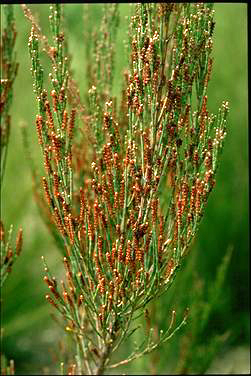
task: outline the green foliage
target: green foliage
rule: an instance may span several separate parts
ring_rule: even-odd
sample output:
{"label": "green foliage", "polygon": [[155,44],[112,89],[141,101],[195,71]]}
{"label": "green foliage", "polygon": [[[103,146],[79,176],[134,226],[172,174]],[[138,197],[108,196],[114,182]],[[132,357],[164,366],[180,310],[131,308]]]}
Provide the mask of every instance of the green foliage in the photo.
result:
{"label": "green foliage", "polygon": [[[236,148],[237,140],[242,140],[239,144],[245,144],[244,132],[247,128],[244,127],[235,131],[235,124],[240,122],[245,125],[245,116],[246,110],[238,111],[239,114],[237,118],[237,112],[233,108],[239,103],[240,108],[246,101],[244,85],[245,79],[242,81],[241,77],[245,77],[245,70],[239,71],[238,76],[239,85],[228,92],[222,92],[226,85],[233,85],[233,81],[230,76],[234,74],[232,70],[236,66],[233,62],[230,69],[230,65],[225,63],[225,70],[221,71],[220,59],[216,55],[215,59],[211,87],[209,84],[209,106],[211,109],[212,98],[215,98],[215,103],[221,98],[225,97],[230,99],[231,110],[230,115],[230,127],[231,131],[228,137],[229,142],[226,143],[227,158],[223,154],[223,165],[220,171],[218,185],[214,194],[213,199],[209,200],[209,206],[206,210],[205,220],[201,225],[201,235],[197,241],[194,251],[198,253],[198,248],[201,248],[197,263],[193,267],[199,270],[199,280],[207,280],[206,284],[213,285],[214,275],[216,268],[222,257],[222,253],[227,247],[229,243],[234,243],[234,251],[232,259],[235,261],[230,262],[230,267],[231,273],[227,273],[227,282],[233,281],[232,288],[225,285],[227,300],[226,304],[218,304],[217,300],[209,306],[204,303],[207,301],[205,296],[199,296],[199,294],[194,294],[191,298],[191,303],[195,304],[197,308],[193,311],[192,304],[188,301],[181,305],[184,309],[188,304],[190,307],[191,315],[187,330],[189,330],[190,323],[194,322],[192,318],[204,312],[205,318],[205,323],[208,323],[208,315],[210,320],[216,311],[216,315],[220,314],[221,318],[227,315],[231,303],[237,319],[243,303],[238,301],[237,296],[247,296],[247,288],[248,284],[246,283],[247,267],[248,263],[241,260],[245,260],[244,253],[240,250],[247,249],[247,227],[240,219],[241,209],[239,209],[239,200],[235,205],[233,199],[233,190],[228,183],[229,175],[226,171],[230,171],[232,164],[232,155],[235,155],[234,161],[236,181],[235,184],[242,189],[240,193],[244,199],[242,204],[244,209],[243,213],[245,213],[245,204],[247,196],[247,191],[243,182],[245,182],[247,157],[246,149],[244,147],[244,154],[236,153]],[[48,239],[47,234],[43,227],[43,224],[36,219],[37,223],[36,228],[38,240],[35,242],[35,232],[26,231],[28,234],[28,256],[23,255],[25,258],[20,265],[20,274],[26,269],[26,276],[18,277],[18,271],[14,269],[13,279],[9,281],[13,284],[15,279],[16,289],[19,289],[22,284],[23,291],[22,296],[26,295],[26,299],[20,300],[20,304],[22,304],[22,309],[26,314],[20,325],[23,329],[15,334],[18,339],[18,333],[22,339],[28,332],[32,334],[32,328],[38,328],[38,321],[43,322],[42,318],[44,317],[44,323],[47,319],[48,313],[48,309],[41,299],[40,307],[45,307],[41,311],[41,316],[35,314],[36,301],[46,290],[38,280],[37,276],[41,274],[41,263],[39,259],[42,254],[48,255],[47,249],[51,251],[54,247],[53,243]],[[210,325],[205,324],[203,331],[192,327],[191,332],[197,334],[193,336],[191,344],[193,349],[197,349],[198,358],[194,357],[194,362],[192,362],[189,372],[199,371],[196,365],[196,358],[200,363],[202,367],[206,368],[211,358],[217,349],[217,342],[222,344],[220,336],[218,341],[217,336],[214,332],[211,337],[211,332]],[[79,73],[86,63],[83,58],[84,54],[81,54],[81,47],[79,41],[82,37],[81,32],[83,24],[74,22],[70,26],[67,31],[68,15],[68,8],[75,21],[76,17],[73,5],[67,5],[64,11],[65,16],[64,25],[66,25],[66,33],[70,38],[67,49],[72,53],[71,63],[74,68],[75,77],[79,77]],[[27,188],[31,183],[26,179],[22,179],[25,193],[17,192],[17,200],[13,202],[9,212],[4,208],[6,213],[5,218],[17,225],[21,223],[21,219],[25,217],[29,221],[35,221],[28,218],[26,213],[30,207],[35,215],[29,218],[37,217],[37,211],[27,203],[31,202],[31,191]],[[21,95],[24,89],[22,83],[25,72],[28,74],[26,80],[29,92],[32,84],[27,71],[23,69],[20,77],[17,78],[17,92],[20,93],[15,100],[15,106],[16,110],[13,114],[16,124],[20,119],[20,114],[24,113],[23,117],[30,123],[34,124],[35,112],[31,105],[31,97]],[[222,44],[221,40],[225,40],[230,35],[233,41],[237,36],[233,34],[232,30],[225,32],[219,39],[217,35],[217,30],[220,30],[227,25],[227,19],[235,16],[236,10],[240,14],[244,14],[244,8],[236,5],[232,14],[228,9],[234,9],[233,6],[225,7],[227,6],[222,4],[223,15],[227,8],[227,16],[221,19],[217,19],[220,15],[219,6],[216,6],[216,32],[215,42],[216,48],[218,43],[220,47],[218,50],[218,54],[224,50],[227,54],[226,47],[222,50]],[[22,170],[22,175],[27,177],[28,171],[21,159],[18,162],[18,170],[17,163],[15,159],[18,153],[18,147],[14,152],[11,151],[9,165],[13,167],[8,171],[12,171],[12,175],[8,173],[6,183],[7,183],[6,192],[15,184],[16,179],[20,181],[20,174]],[[17,357],[20,350],[14,341],[10,348],[10,336],[9,332],[13,336],[15,316],[15,304],[11,304],[12,308],[8,312],[8,316],[6,313],[6,307],[4,313],[4,325],[7,329],[7,338],[5,342],[5,349],[10,349],[13,356],[13,348]],[[17,18],[20,25],[24,28],[26,27],[26,32],[19,32],[20,41],[19,50],[24,52],[20,54],[20,63],[27,67],[29,66],[28,56],[25,54],[27,41],[27,37],[29,30],[28,24],[24,22],[23,16],[17,7]],[[187,284],[184,270],[181,270],[181,278],[176,279],[177,289],[186,296]],[[158,309],[168,304],[168,311],[174,308],[171,300],[172,294],[172,289],[170,289],[167,295],[161,298],[161,302]],[[223,324],[224,331],[230,327],[233,339],[235,335],[239,338],[235,328],[237,328],[236,322],[241,320],[231,320],[227,318],[228,325]],[[36,365],[31,367],[31,364],[35,364],[39,356],[33,353],[28,362],[30,366],[26,372],[30,372],[35,369]],[[232,219],[230,226],[226,229],[219,223],[217,227],[217,220],[221,221],[226,216]],[[176,349],[179,344],[180,338],[178,333],[172,339],[169,347]],[[121,71],[117,65],[115,72],[115,81],[114,90],[119,92],[119,88],[115,89],[117,85],[118,88],[122,82],[118,80],[119,75],[116,76],[116,72]],[[94,13],[98,14],[97,20],[102,18],[102,12],[99,6],[90,6],[91,12],[96,7]],[[5,287],[4,294],[8,301],[14,300],[8,291],[11,291],[11,285]],[[47,19],[47,6],[42,6],[38,7],[34,6],[34,9],[38,9],[40,14],[44,14]],[[208,339],[207,345],[203,348],[200,342],[201,333],[205,334]],[[33,258],[35,267],[34,272],[34,276],[31,275],[31,271],[29,267],[23,268],[30,263],[30,258]],[[126,33],[121,30],[123,29],[118,29],[119,43],[118,49],[122,47],[121,36],[125,38]],[[29,126],[28,137],[33,140],[36,136],[34,130]],[[29,294],[29,286],[31,283],[29,278],[36,282],[36,291],[30,289]],[[13,130],[13,134],[16,135],[15,142],[20,139],[20,135],[18,134],[18,130]],[[236,274],[241,275],[240,284],[235,284]],[[50,266],[54,261],[55,256],[50,251]],[[81,79],[78,79],[79,82],[89,88],[88,84],[84,83],[83,77],[80,75]],[[243,323],[238,330],[243,335],[245,328]],[[167,344],[162,347],[163,354],[169,348]],[[177,306],[178,318],[183,311],[180,306],[180,313]],[[34,152],[35,159],[40,161],[38,157],[39,153]],[[215,307],[211,313],[206,310],[211,307]],[[32,310],[34,313],[34,320],[30,320]],[[22,98],[22,105],[18,104],[18,99]],[[47,85],[47,72],[45,75],[45,85]],[[26,40],[21,43],[21,39],[26,35]],[[201,95],[201,88],[198,86],[198,94]],[[230,61],[236,61],[236,54]],[[224,85],[220,83],[224,75]],[[170,302],[169,304],[167,298],[170,292]],[[37,337],[37,343],[41,342],[41,338]],[[16,209],[17,201],[19,203],[19,210]],[[119,58],[123,57],[123,53],[119,53]],[[61,274],[60,265],[57,274]],[[32,354],[28,347],[27,354]],[[33,303],[33,308],[31,311],[31,300]],[[242,290],[241,295],[239,293],[241,285]],[[42,20],[41,25],[47,24]],[[11,146],[11,138],[10,141],[10,150],[13,150]],[[227,237],[223,235],[227,230]],[[237,253],[237,244],[240,251]],[[244,54],[245,49],[239,53]],[[241,36],[238,40],[244,40]],[[227,47],[230,43],[224,43]],[[118,61],[118,57],[115,57],[115,61]],[[88,97],[85,97],[87,105]],[[188,274],[192,274],[191,268]],[[123,352],[120,358],[124,358]],[[26,205],[20,204],[25,201]],[[45,323],[41,330],[46,327]],[[23,195],[19,201],[20,194]],[[199,291],[206,290],[198,288]],[[181,335],[185,332],[183,328]],[[37,149],[32,145],[33,150]],[[47,30],[43,26],[42,30]],[[46,73],[48,68],[44,68]],[[231,70],[231,75],[227,75]],[[19,166],[24,166],[21,170]],[[205,252],[200,252],[202,248]],[[201,302],[196,305],[196,301]],[[13,331],[9,331],[13,326]],[[25,350],[21,350],[23,355]],[[224,168],[224,161],[228,161],[226,162]],[[242,229],[239,228],[241,223]],[[215,104],[213,102],[212,109]],[[242,166],[241,170],[238,166]],[[240,158],[243,154],[243,159]],[[246,305],[246,310],[249,308]],[[40,369],[43,369],[41,364]],[[242,26],[240,23],[240,30]],[[51,343],[55,342],[53,339]],[[50,343],[45,341],[43,343]],[[205,362],[203,366],[202,361]],[[198,321],[195,320],[197,325]],[[18,31],[22,29],[18,28]],[[42,62],[44,57],[42,56]],[[77,60],[75,56],[78,56]],[[212,257],[209,257],[210,253]],[[43,349],[46,351],[46,347]],[[189,358],[189,354],[186,356]],[[19,279],[20,283],[17,282]],[[160,325],[164,328],[165,326]],[[190,359],[192,358],[190,354]]]}
{"label": "green foliage", "polygon": [[[0,111],[1,118],[0,129],[0,147],[1,167],[0,171],[1,175],[0,180],[1,188],[2,190],[3,180],[5,169],[11,124],[10,109],[13,97],[13,86],[18,70],[18,64],[15,60],[14,48],[16,37],[15,23],[13,13],[13,6],[4,6],[4,15],[5,27],[1,36],[0,50],[1,58],[1,79],[0,94],[1,98]],[[22,229],[20,229],[17,237],[15,250],[12,244],[12,238],[13,227],[11,225],[7,235],[4,227],[4,223],[0,220],[0,252],[1,264],[0,262],[1,270],[1,287],[2,287],[8,275],[12,268],[13,263],[20,254],[22,246]]]}

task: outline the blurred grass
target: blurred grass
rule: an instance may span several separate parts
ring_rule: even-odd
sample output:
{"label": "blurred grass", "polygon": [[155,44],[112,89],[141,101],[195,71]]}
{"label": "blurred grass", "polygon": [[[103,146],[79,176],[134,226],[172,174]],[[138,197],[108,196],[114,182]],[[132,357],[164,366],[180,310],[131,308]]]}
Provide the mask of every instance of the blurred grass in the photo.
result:
{"label": "blurred grass", "polygon": [[[218,174],[216,187],[210,198],[193,250],[195,257],[194,268],[207,286],[214,280],[216,270],[228,246],[233,246],[233,253],[224,288],[226,302],[216,310],[213,325],[223,330],[230,327],[232,331],[231,344],[249,342],[249,258],[248,175],[247,76],[247,4],[215,4],[215,13],[216,24],[214,38],[214,62],[212,78],[209,85],[208,102],[209,111],[215,114],[222,100],[228,100],[230,105],[228,124],[229,129]],[[27,46],[30,30],[30,24],[23,16],[21,8],[16,5],[15,12],[18,35],[16,45],[17,59],[20,63],[19,71],[14,87],[14,98],[12,108],[12,126],[7,163],[1,202],[1,216],[7,225],[13,223],[15,231],[21,225],[24,230],[24,244],[22,256],[18,259],[2,292],[2,326],[4,330],[3,349],[8,358],[14,358],[18,374],[39,374],[46,365],[50,367],[51,361],[47,349],[54,346],[63,334],[50,317],[51,308],[44,298],[47,289],[43,281],[43,266],[41,260],[41,255],[45,256],[51,269],[56,276],[61,274],[61,256],[39,215],[32,196],[30,172],[24,154],[19,126],[22,121],[27,123],[34,158],[38,166],[41,161],[41,154],[37,144],[35,128],[36,105],[32,85],[32,80]],[[84,26],[82,10],[87,5],[73,4],[65,4],[66,32],[69,38],[69,49],[72,56],[72,65],[75,77],[81,84],[81,90],[86,88],[84,79],[86,62],[82,33]],[[123,41],[127,39],[126,21],[125,16],[130,8],[127,4],[120,4],[122,25],[118,29],[117,66],[115,74],[115,93],[119,92],[123,69],[126,64],[126,58]],[[48,36],[48,5],[29,5],[33,11],[38,14],[43,32]],[[100,18],[101,4],[94,4],[90,6],[94,21],[97,26]],[[132,373],[139,372],[139,366],[149,370],[145,359],[128,369]],[[172,310],[167,299],[163,298],[158,306],[166,313]],[[177,285],[185,296],[187,287],[182,284],[182,272],[177,278]],[[165,345],[160,352],[160,357],[167,357]],[[171,344],[175,350],[175,337]],[[124,367],[120,372],[126,372]]]}
{"label": "blurred grass", "polygon": [[[209,108],[215,111],[215,106],[219,105],[222,99],[229,100],[230,110],[228,120],[228,133],[219,171],[215,190],[210,199],[199,233],[197,247],[203,255],[200,259],[201,274],[210,280],[214,278],[215,265],[219,264],[222,254],[230,244],[234,250],[228,273],[226,288],[226,293],[231,295],[231,302],[224,318],[231,326],[241,324],[240,317],[248,312],[250,307],[249,296],[249,226],[248,197],[248,94],[247,57],[247,4],[215,4],[216,24],[214,40],[214,51],[215,61],[212,79],[209,88]],[[249,334],[242,329],[239,334],[240,342],[244,337],[248,340]]]}

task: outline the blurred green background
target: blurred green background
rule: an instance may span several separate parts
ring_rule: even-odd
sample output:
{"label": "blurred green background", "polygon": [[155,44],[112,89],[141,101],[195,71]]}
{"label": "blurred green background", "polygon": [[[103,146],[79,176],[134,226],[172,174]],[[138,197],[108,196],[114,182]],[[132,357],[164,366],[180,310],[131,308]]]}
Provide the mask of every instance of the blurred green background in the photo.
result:
{"label": "blurred green background", "polygon": [[[224,342],[226,348],[241,345],[249,345],[250,332],[249,252],[248,172],[248,95],[247,62],[247,4],[226,4],[215,4],[214,62],[213,71],[208,93],[208,107],[210,112],[216,113],[222,100],[229,100],[228,132],[217,178],[216,187],[212,194],[191,253],[187,259],[173,289],[151,308],[157,325],[167,325],[170,313],[174,307],[180,315],[187,301],[182,303],[182,297],[194,296],[190,299],[196,303],[204,285],[205,291],[214,283],[217,269],[229,247],[233,247],[233,252],[222,289],[220,298],[214,307],[204,334],[207,339],[214,333],[222,334],[230,330],[229,338]],[[35,127],[36,105],[33,91],[27,43],[30,31],[30,23],[24,16],[20,7],[16,4],[14,8],[18,35],[16,44],[17,60],[20,64],[18,75],[14,87],[14,97],[12,107],[12,126],[6,170],[2,191],[1,204],[1,215],[7,227],[12,223],[16,232],[19,226],[23,226],[24,234],[23,253],[16,263],[2,292],[2,303],[3,351],[7,357],[15,360],[17,374],[33,374],[52,373],[58,370],[62,356],[59,351],[59,340],[66,338],[63,332],[51,318],[52,307],[45,301],[44,295],[48,292],[43,280],[43,267],[40,256],[45,256],[50,268],[56,276],[60,276],[62,272],[61,256],[39,215],[32,195],[30,170],[25,158],[20,129],[21,122],[27,123],[32,153],[37,164],[41,163],[40,150],[37,146]],[[83,15],[86,5],[76,4],[66,4],[64,10],[67,36],[72,60],[73,72],[82,89],[86,89],[85,80],[85,69],[88,58],[85,54],[83,35],[84,24]],[[151,361],[159,366],[158,372],[165,372],[169,364],[175,364],[177,360],[174,354],[179,345],[181,334],[162,347],[155,358],[146,358],[120,371],[130,373],[151,372]],[[121,22],[118,32],[116,52],[115,93],[119,92],[123,70],[127,62],[123,42],[127,37],[126,29],[128,22],[126,16],[130,14],[130,6],[126,4],[119,4]],[[38,18],[44,34],[49,35],[48,17],[49,13],[48,5],[29,5]],[[91,4],[90,9],[94,26],[98,30],[102,4]],[[190,281],[196,274],[197,287]],[[193,327],[189,320],[186,330]]]}

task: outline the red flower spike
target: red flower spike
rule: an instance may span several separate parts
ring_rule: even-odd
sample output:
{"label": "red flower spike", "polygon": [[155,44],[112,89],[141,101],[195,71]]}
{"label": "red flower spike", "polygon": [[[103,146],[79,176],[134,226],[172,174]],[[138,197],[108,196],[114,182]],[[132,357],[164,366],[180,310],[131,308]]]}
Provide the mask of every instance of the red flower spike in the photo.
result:
{"label": "red flower spike", "polygon": [[120,207],[123,208],[124,206],[124,194],[125,184],[124,179],[122,179],[120,185]]}
{"label": "red flower spike", "polygon": [[108,112],[105,112],[104,115],[103,119],[104,129],[107,130],[110,128],[110,116]]}
{"label": "red flower spike", "polygon": [[43,120],[41,115],[37,115],[36,118],[36,126],[38,137],[38,141],[41,146],[43,144],[42,133],[42,122]]}
{"label": "red flower spike", "polygon": [[63,293],[63,296],[65,303],[69,304],[71,308],[74,308],[74,306],[73,302],[71,298],[67,292],[66,289]]}
{"label": "red flower spike", "polygon": [[193,216],[191,212],[189,212],[187,216],[187,223],[188,225],[192,222]]}
{"label": "red flower spike", "polygon": [[212,155],[210,151],[209,150],[206,154],[204,162],[206,167],[207,171],[212,169]]}
{"label": "red flower spike", "polygon": [[108,180],[108,188],[109,190],[112,194],[114,197],[114,192],[113,175],[111,170],[110,168],[107,172]]}
{"label": "red flower spike", "polygon": [[0,220],[0,241],[3,241],[4,243],[5,239],[5,234],[3,222]]}
{"label": "red flower spike", "polygon": [[114,208],[116,211],[119,207],[119,193],[118,192],[114,192]]}
{"label": "red flower spike", "polygon": [[44,191],[47,202],[49,207],[51,206],[51,199],[49,191],[49,189],[47,181],[45,177],[42,178],[42,179]]}
{"label": "red flower spike", "polygon": [[55,172],[53,172],[53,176],[54,188],[54,195],[57,197],[59,190],[59,178],[57,173]]}
{"label": "red flower spike", "polygon": [[114,265],[117,254],[116,243],[114,243],[112,247],[112,252],[111,259],[112,265]]}
{"label": "red flower spike", "polygon": [[19,256],[22,248],[23,240],[23,232],[22,228],[20,228],[17,235],[16,240],[16,255]]}
{"label": "red flower spike", "polygon": [[166,271],[166,279],[169,279],[171,276],[173,272],[175,263],[174,264],[174,260],[172,258],[168,261]]}
{"label": "red flower spike", "polygon": [[156,222],[157,214],[158,205],[158,201],[157,199],[153,199],[151,202],[152,216],[152,222],[155,226]]}
{"label": "red flower spike", "polygon": [[60,299],[60,295],[59,294],[54,287],[55,286],[50,285],[49,288],[51,292],[52,292],[56,299]]}
{"label": "red flower spike", "polygon": [[67,129],[68,123],[68,114],[66,110],[64,110],[62,122],[62,126],[61,124],[62,130],[63,130]]}
{"label": "red flower spike", "polygon": [[103,241],[101,236],[99,234],[98,239],[98,253],[100,262],[102,263],[103,259]]}
{"label": "red flower spike", "polygon": [[61,103],[65,100],[65,90],[64,86],[62,86],[59,93],[59,98],[58,98]]}
{"label": "red flower spike", "polygon": [[49,128],[53,131],[54,131],[54,122],[52,113],[50,107],[49,101],[47,99],[45,102],[46,116],[47,114]]}
{"label": "red flower spike", "polygon": [[118,250],[118,261],[122,263],[124,262],[124,257],[123,246],[121,243]]}
{"label": "red flower spike", "polygon": [[179,226],[181,226],[182,216],[182,202],[180,198],[178,200],[177,207],[178,205],[177,217],[177,221]]}
{"label": "red flower spike", "polygon": [[105,277],[102,277],[99,281],[99,290],[102,295],[104,295],[106,290],[105,287]]}
{"label": "red flower spike", "polygon": [[196,216],[199,216],[201,209],[201,193],[197,191],[195,203],[195,210]]}
{"label": "red flower spike", "polygon": [[50,163],[49,152],[48,148],[45,148],[44,151],[44,166],[46,171],[49,176],[52,172],[51,164]]}
{"label": "red flower spike", "polygon": [[127,243],[126,257],[125,261],[126,265],[129,265],[131,262],[131,242],[129,239]]}
{"label": "red flower spike", "polygon": [[194,164],[197,168],[198,164],[199,156],[198,151],[196,148],[193,154],[193,158]]}
{"label": "red flower spike", "polygon": [[45,294],[47,295],[45,296],[47,301],[55,308],[58,309],[58,306],[54,301],[49,294]]}
{"label": "red flower spike", "polygon": [[137,290],[140,286],[140,280],[141,270],[138,270],[136,273],[136,281],[135,279],[136,285]]}
{"label": "red flower spike", "polygon": [[106,255],[106,259],[108,263],[110,266],[110,267],[112,271],[113,267],[111,256],[109,252],[107,250]]}
{"label": "red flower spike", "polygon": [[182,187],[182,201],[181,212],[183,213],[187,204],[187,200],[189,189],[189,187],[187,183],[185,182],[183,182]]}
{"label": "red flower spike", "polygon": [[76,110],[74,107],[71,112],[69,124],[68,129],[68,136],[70,140],[72,140],[73,134],[74,123],[75,123]]}
{"label": "red flower spike", "polygon": [[57,112],[58,100],[57,94],[55,90],[52,90],[50,94],[51,94],[52,99],[53,103],[54,112]]}
{"label": "red flower spike", "polygon": [[190,212],[193,213],[195,209],[195,201],[196,191],[196,187],[194,186],[192,186],[191,194],[190,199]]}
{"label": "red flower spike", "polygon": [[84,301],[84,297],[81,293],[81,295],[79,295],[78,300],[78,306],[79,308],[81,304],[82,305]]}

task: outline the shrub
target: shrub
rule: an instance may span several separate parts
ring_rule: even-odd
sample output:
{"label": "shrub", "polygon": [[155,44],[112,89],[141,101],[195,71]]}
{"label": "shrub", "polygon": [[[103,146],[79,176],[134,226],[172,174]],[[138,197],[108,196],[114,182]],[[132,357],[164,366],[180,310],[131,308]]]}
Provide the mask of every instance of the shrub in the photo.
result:
{"label": "shrub", "polygon": [[[173,336],[186,322],[188,312],[184,311],[184,318],[176,325],[173,311],[169,328],[153,341],[146,305],[169,289],[197,231],[210,194],[215,185],[215,176],[226,133],[227,102],[223,102],[216,117],[207,110],[207,91],[212,69],[212,37],[214,25],[212,4],[149,4],[136,4],[129,26],[128,68],[124,73],[124,85],[121,95],[114,97],[113,92],[115,42],[119,19],[117,4],[104,5],[101,27],[98,33],[92,35],[87,25],[87,50],[91,60],[87,63],[88,91],[83,102],[77,83],[73,80],[63,23],[62,7],[58,4],[50,7],[51,42],[45,37],[30,10],[23,5],[25,15],[32,23],[29,45],[34,90],[38,109],[35,124],[44,162],[44,177],[36,170],[32,169],[35,197],[42,215],[62,252],[66,278],[60,285],[52,275],[44,258],[45,274],[44,279],[50,291],[45,297],[61,315],[66,330],[71,334],[76,347],[76,365],[73,361],[68,372],[82,374],[101,374],[106,370],[125,364],[152,351]],[[124,360],[111,364],[111,356],[137,328],[132,328],[132,321],[145,313],[147,329],[143,342]],[[51,90],[46,88],[41,60],[41,45],[49,57]]]}

